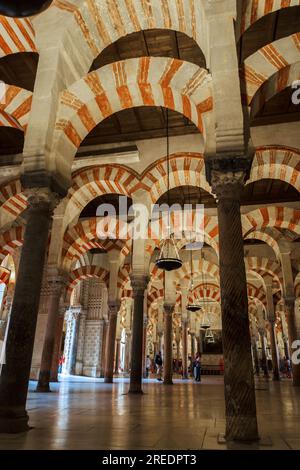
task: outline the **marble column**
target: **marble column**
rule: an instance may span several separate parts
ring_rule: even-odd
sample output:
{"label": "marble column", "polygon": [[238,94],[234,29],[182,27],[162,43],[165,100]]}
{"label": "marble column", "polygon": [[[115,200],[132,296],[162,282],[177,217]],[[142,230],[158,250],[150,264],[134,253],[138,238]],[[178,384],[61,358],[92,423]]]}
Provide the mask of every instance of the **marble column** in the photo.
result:
{"label": "marble column", "polygon": [[295,298],[286,298],[284,299],[287,315],[288,334],[289,342],[289,349],[292,371],[292,378],[294,386],[300,386],[300,364],[293,362],[294,342],[299,339],[297,332],[296,318],[295,313]]}
{"label": "marble column", "polygon": [[192,361],[195,357],[195,333],[190,332],[192,333],[190,333],[191,343],[191,353]]}
{"label": "marble column", "polygon": [[188,349],[187,345],[188,333],[187,331],[188,321],[187,319],[183,319],[182,322],[182,378],[184,379],[188,379]]}
{"label": "marble column", "polygon": [[105,340],[104,335],[105,337],[105,326],[106,320],[102,318],[101,320],[100,318],[99,329],[99,343],[98,359],[97,363],[96,376],[98,377],[102,377],[102,371],[103,357],[103,353],[104,349],[103,348],[103,344]]}
{"label": "marble column", "polygon": [[66,317],[67,325],[64,350],[65,362],[63,365],[62,372],[64,374],[71,374],[75,373],[76,354],[77,346],[80,313],[81,311],[80,307],[71,307],[67,312]]}
{"label": "marble column", "polygon": [[125,372],[128,373],[130,372],[131,366],[131,332],[127,331],[126,334],[125,354]]}
{"label": "marble column", "polygon": [[279,365],[279,361],[278,348],[275,329],[275,310],[274,305],[272,284],[272,280],[267,280],[266,278],[265,283],[266,287],[267,309],[267,319],[269,324],[271,351],[272,358],[273,380],[276,381],[280,381]]}
{"label": "marble column", "polygon": [[115,356],[115,366],[114,373],[117,374],[119,373],[120,355],[120,338],[118,338],[116,339]]}
{"label": "marble column", "polygon": [[57,199],[47,188],[32,190],[28,197],[28,207],[26,213],[27,219],[21,256],[11,313],[6,348],[6,363],[3,367],[0,379],[0,432],[11,433],[16,433],[28,430],[28,415],[26,409],[26,401],[37,319],[45,256],[47,248],[50,222]]}
{"label": "marble column", "polygon": [[252,349],[254,362],[255,372],[256,375],[259,376],[260,367],[259,366],[259,358],[258,354],[257,345],[256,337],[253,337],[252,340]]}
{"label": "marble column", "polygon": [[76,352],[75,373],[75,375],[83,375],[83,356],[84,352],[85,332],[87,315],[87,311],[85,310],[81,310],[79,320],[78,334],[78,338]]}
{"label": "marble column", "polygon": [[[146,316],[144,316],[144,320],[143,322],[144,326],[143,335],[143,374],[144,380],[147,376],[146,366],[147,358],[147,335],[148,317]],[[144,298],[144,309],[145,307],[145,299],[147,305],[147,295],[145,295]]]}
{"label": "marble column", "polygon": [[131,361],[130,382],[129,393],[142,393],[142,379],[143,357],[143,340],[144,318],[144,297],[148,282],[148,276],[133,274],[131,277],[131,282],[133,293],[134,304],[133,311],[132,332]]}
{"label": "marble column", "polygon": [[36,392],[45,393],[50,392],[50,377],[53,354],[54,351],[55,337],[59,314],[60,299],[65,281],[63,274],[56,269],[48,271],[47,281],[49,286],[49,293],[50,297],[48,301],[48,313],[46,329],[43,347],[39,377],[36,389]]}
{"label": "marble column", "polygon": [[115,345],[117,322],[117,317],[120,305],[118,301],[109,301],[108,303],[109,319],[109,323],[106,342],[106,352],[105,357],[106,355],[105,366],[105,372],[104,383],[113,383],[113,377],[115,354]]}
{"label": "marble column", "polygon": [[275,381],[279,381],[280,379],[279,366],[279,361],[278,346],[276,337],[275,326],[275,318],[271,318],[267,321],[269,321],[270,331],[270,338],[271,348],[272,358],[273,376],[273,380]]}
{"label": "marble column", "polygon": [[173,331],[173,320],[174,304],[166,304],[165,302],[164,307],[164,360],[163,365],[164,379],[163,383],[166,385],[170,385],[173,384],[172,378],[173,374]]}
{"label": "marble column", "polygon": [[100,373],[100,377],[104,379],[105,373],[106,353],[107,340],[109,324],[109,321],[105,319],[104,321],[103,319],[103,338],[101,352],[101,358]]}
{"label": "marble column", "polygon": [[222,155],[218,158],[208,158],[206,167],[208,179],[211,184],[213,193],[217,196],[217,202],[219,233],[219,254],[222,324],[222,336],[224,360],[225,405],[226,425],[225,438],[228,442],[232,440],[251,441],[258,440],[258,431],[256,411],[255,389],[251,349],[251,342],[249,326],[247,287],[244,259],[244,250],[240,208],[240,200],[245,180],[246,174],[250,167],[250,162],[247,158],[240,156],[231,157]]}
{"label": "marble column", "polygon": [[261,343],[261,348],[262,358],[261,356],[262,361],[262,365],[264,376],[267,378],[269,378],[268,366],[267,361],[266,348],[266,344],[265,329],[263,328],[259,328],[259,332]]}
{"label": "marble column", "polygon": [[51,367],[50,380],[52,382],[58,382],[58,372],[59,360],[62,353],[61,349],[62,345],[63,331],[65,311],[66,311],[66,307],[65,305],[60,307],[59,311],[59,315],[56,328],[54,348]]}

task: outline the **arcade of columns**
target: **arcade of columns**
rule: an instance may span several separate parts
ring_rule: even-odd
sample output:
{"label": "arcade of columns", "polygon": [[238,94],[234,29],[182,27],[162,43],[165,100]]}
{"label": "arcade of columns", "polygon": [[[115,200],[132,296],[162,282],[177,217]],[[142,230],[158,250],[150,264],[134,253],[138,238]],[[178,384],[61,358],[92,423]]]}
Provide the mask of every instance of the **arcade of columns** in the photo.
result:
{"label": "arcade of columns", "polygon": [[[105,155],[74,159],[83,140],[101,121],[123,109],[140,106],[162,106],[182,113],[198,127],[199,134],[173,138],[171,144],[170,171],[170,189],[182,186],[198,186],[217,197],[217,210],[206,210],[204,220],[204,249],[194,253],[195,295],[209,301],[209,313],[214,330],[222,329],[223,350],[225,366],[226,439],[258,439],[253,370],[253,361],[258,362],[258,348],[264,361],[268,343],[272,355],[274,379],[279,379],[278,356],[291,355],[293,341],[299,337],[299,329],[300,247],[296,240],[300,235],[300,212],[292,205],[239,206],[243,187],[261,179],[279,179],[300,190],[300,142],[296,135],[286,144],[284,125],[266,133],[252,130],[250,138],[245,109],[251,110],[292,83],[299,72],[300,33],[285,37],[256,51],[245,59],[240,75],[235,42],[259,19],[277,9],[299,5],[299,1],[282,2],[217,0],[203,2],[174,0],[78,1],[55,0],[49,10],[30,20],[1,19],[2,55],[38,51],[39,59],[34,92],[6,84],[6,99],[0,105],[0,124],[24,130],[25,135],[22,163],[2,168],[0,193],[0,229],[1,281],[7,285],[1,313],[1,336],[7,327],[6,360],[0,379],[0,432],[20,432],[28,429],[26,400],[29,378],[37,380],[37,392],[48,392],[50,380],[57,380],[57,365],[65,330],[63,372],[104,378],[105,382],[111,382],[121,363],[130,376],[129,393],[141,393],[145,355],[164,348],[164,384],[172,384],[173,342],[183,361],[183,376],[187,377],[187,356],[196,350],[195,339],[200,336],[201,314],[187,315],[186,304],[190,273],[189,254],[184,250],[185,239],[179,245],[183,266],[175,272],[163,274],[154,266],[159,239],[131,240],[97,237],[97,218],[80,218],[85,206],[103,194],[119,194],[151,207],[167,190],[167,165],[164,139],[158,139],[156,145],[143,141],[138,144],[139,156]],[[130,58],[89,72],[92,63],[108,45],[134,31],[155,28],[177,30],[193,38],[205,55],[207,70],[180,59],[161,57]],[[293,384],[300,386],[300,366],[293,364]],[[261,240],[260,245],[250,245],[244,252],[244,240]],[[281,56],[276,62],[269,49]],[[241,101],[240,84],[245,91]]]}

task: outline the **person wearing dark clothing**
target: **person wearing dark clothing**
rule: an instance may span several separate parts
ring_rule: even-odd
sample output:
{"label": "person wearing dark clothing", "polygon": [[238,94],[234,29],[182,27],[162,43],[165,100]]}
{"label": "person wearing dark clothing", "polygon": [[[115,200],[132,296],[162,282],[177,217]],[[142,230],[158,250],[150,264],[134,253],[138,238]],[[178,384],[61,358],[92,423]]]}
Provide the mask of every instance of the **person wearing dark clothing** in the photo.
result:
{"label": "person wearing dark clothing", "polygon": [[161,353],[160,351],[156,354],[155,358],[155,362],[157,374],[157,379],[158,381],[162,381],[162,377],[161,379],[162,373],[162,367],[163,363],[162,360]]}

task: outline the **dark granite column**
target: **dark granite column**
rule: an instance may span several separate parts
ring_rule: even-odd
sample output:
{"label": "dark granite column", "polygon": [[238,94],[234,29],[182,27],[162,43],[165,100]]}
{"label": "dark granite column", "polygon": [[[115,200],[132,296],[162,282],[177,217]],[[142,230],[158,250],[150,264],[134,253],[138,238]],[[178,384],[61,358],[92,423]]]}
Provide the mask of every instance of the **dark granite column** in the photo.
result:
{"label": "dark granite column", "polygon": [[115,356],[115,366],[114,373],[117,374],[119,373],[119,369],[120,355],[120,338],[116,339]]}
{"label": "dark granite column", "polygon": [[101,360],[101,364],[100,377],[104,379],[105,373],[106,353],[106,349],[108,332],[109,322],[108,320],[104,320],[103,329],[103,338],[102,345]]}
{"label": "dark granite column", "polygon": [[114,302],[110,301],[108,302],[109,314],[109,322],[106,341],[105,375],[104,380],[105,383],[113,383],[113,377],[115,353],[115,341],[116,337],[117,317],[120,305],[117,301]]}
{"label": "dark granite column", "polygon": [[49,229],[52,214],[56,201],[52,193],[46,188],[30,192],[28,199],[27,219],[21,256],[11,313],[6,350],[6,363],[3,368],[0,380],[0,432],[11,433],[16,433],[28,430],[28,415],[25,407],[26,403],[30,370],[38,312],[43,270],[48,241]]}
{"label": "dark granite column", "polygon": [[273,318],[269,318],[270,332],[271,351],[272,357],[273,377],[274,382],[275,381],[280,381],[279,364],[278,348],[275,329],[275,319]]}
{"label": "dark granite column", "polygon": [[43,349],[42,353],[41,364],[38,383],[37,382],[36,392],[46,393],[51,391],[50,388],[50,376],[55,340],[55,335],[57,327],[59,315],[60,300],[64,284],[64,276],[56,269],[48,273],[47,280],[49,287],[49,293],[50,297],[48,303],[48,314]]}
{"label": "dark granite column", "polygon": [[252,348],[254,363],[255,369],[255,373],[258,377],[259,375],[260,368],[259,365],[259,360],[257,347],[256,338],[254,335],[252,338]]}
{"label": "dark granite column", "polygon": [[144,275],[131,275],[131,283],[133,291],[134,306],[133,310],[132,333],[131,361],[130,382],[129,393],[142,393],[142,380],[143,358],[143,340],[144,318],[144,297],[148,282],[148,277]]}
{"label": "dark granite column", "polygon": [[64,317],[66,309],[66,306],[64,306],[59,308],[59,314],[56,328],[54,348],[52,359],[50,378],[51,383],[52,382],[58,382],[58,373],[59,359],[62,353],[62,343],[63,335]]}
{"label": "dark granite column", "polygon": [[172,318],[174,310],[174,304],[164,304],[164,359],[163,364],[164,380],[163,384],[169,385],[173,384],[172,378],[173,374],[173,323],[173,318]]}
{"label": "dark granite column", "polygon": [[269,378],[268,366],[267,362],[266,347],[265,329],[263,328],[259,328],[259,332],[261,341],[262,349],[262,365],[264,376],[267,378]]}
{"label": "dark granite column", "polygon": [[188,359],[187,336],[188,332],[187,331],[188,320],[183,318],[182,323],[182,378],[184,379],[188,379]]}
{"label": "dark granite column", "polygon": [[240,209],[240,200],[247,172],[250,166],[249,159],[242,157],[221,157],[207,160],[207,175],[213,191],[217,198],[219,233],[219,253],[222,323],[222,337],[225,369],[224,373],[226,417],[226,423],[225,440],[233,440],[250,441],[258,439],[258,433],[254,381],[249,324],[246,274],[245,270],[243,238]]}

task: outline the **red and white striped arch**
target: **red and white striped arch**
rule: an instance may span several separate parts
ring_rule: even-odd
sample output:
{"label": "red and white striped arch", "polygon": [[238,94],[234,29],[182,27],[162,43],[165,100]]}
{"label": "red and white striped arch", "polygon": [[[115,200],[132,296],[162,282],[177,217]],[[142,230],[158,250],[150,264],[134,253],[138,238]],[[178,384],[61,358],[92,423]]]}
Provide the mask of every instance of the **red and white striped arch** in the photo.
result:
{"label": "red and white striped arch", "polygon": [[240,34],[244,33],[249,27],[261,18],[271,13],[281,9],[300,5],[300,0],[243,0],[243,9]]}
{"label": "red and white striped arch", "polygon": [[245,60],[242,72],[242,76],[245,80],[246,92],[246,97],[248,105],[250,105],[253,98],[261,86],[275,74],[300,60],[300,32],[287,37],[285,37],[265,46],[253,54]]}
{"label": "red and white striped arch", "polygon": [[203,284],[199,283],[201,284],[196,285],[194,289],[193,290],[193,294],[192,296],[193,300],[205,299],[209,299],[218,302],[220,302],[220,289],[219,285],[212,283],[207,283]]}
{"label": "red and white striped arch", "polygon": [[16,86],[12,85],[5,85],[5,90],[4,94],[0,98],[0,126],[9,127],[15,128],[25,132],[28,124],[32,100],[32,92]]}
{"label": "red and white striped arch", "polygon": [[265,293],[263,289],[256,286],[248,282],[247,285],[247,290],[248,296],[250,299],[252,298],[257,300],[262,303],[265,308],[267,304],[266,301],[266,297]]}
{"label": "red and white striped arch", "polygon": [[[103,239],[99,239],[97,225],[100,219],[94,218],[90,218],[90,219],[78,222],[75,226],[70,228],[64,235],[62,253],[63,266],[69,271],[72,265],[72,264],[88,251],[93,248],[102,248],[108,251],[115,249],[123,250],[123,255],[126,256],[129,252],[129,247],[126,243],[126,240],[118,240],[118,233],[125,228],[124,227],[125,223],[119,220],[108,220],[106,226],[107,234],[107,238]],[[113,238],[117,235],[117,239]]]}
{"label": "red and white striped arch", "polygon": [[205,115],[210,113],[213,108],[210,76],[207,71],[193,64],[176,59],[160,57],[141,57],[118,62],[104,66],[98,70],[90,73],[80,80],[72,85],[61,94],[57,120],[55,127],[54,150],[57,157],[57,166],[61,158],[65,168],[66,164],[71,165],[74,156],[82,141],[97,124],[113,114],[124,109],[141,106],[163,106],[180,112],[196,124],[200,131],[204,133],[204,123]]}
{"label": "red and white striped arch", "polygon": [[[203,154],[187,152],[185,153],[178,153],[170,155],[169,163],[170,165],[170,189],[182,186],[193,186],[200,187],[210,193],[211,193],[211,189],[206,179]],[[149,192],[152,203],[156,203],[159,198],[168,191],[167,164],[167,159],[164,158],[157,161],[145,170],[141,178],[141,187]]]}
{"label": "red and white striped arch", "polygon": [[247,234],[244,238],[247,239],[254,239],[263,241],[273,249],[276,255],[276,257],[279,257],[280,252],[278,242],[282,237],[282,236],[279,232],[265,228],[266,229],[259,230],[255,230]]}
{"label": "red and white striped arch", "polygon": [[8,254],[13,254],[16,249],[23,245],[25,226],[16,226],[18,227],[13,227],[9,230],[0,234],[0,261],[4,260]]}
{"label": "red and white striped arch", "polygon": [[68,12],[72,15],[70,21],[66,24],[65,41],[76,44],[78,48],[78,59],[84,56],[88,66],[100,54],[102,50],[122,37],[134,32],[151,29],[167,29],[179,31],[195,39],[198,44],[206,47],[206,24],[204,20],[204,10],[200,5],[198,0],[125,0],[121,2],[113,0],[93,0],[76,2],[69,0],[55,0],[54,7]]}
{"label": "red and white striped arch", "polygon": [[[212,279],[219,282],[219,266],[215,264],[204,259],[193,259],[193,265],[194,281],[201,280],[204,273],[204,282],[208,282]],[[190,262],[185,262],[180,269],[175,272],[175,278],[178,282],[184,279],[190,279],[191,273],[191,267]]]}
{"label": "red and white striped arch", "polygon": [[11,271],[2,266],[0,266],[0,283],[3,283],[7,285],[9,284],[10,274],[11,276]]}
{"label": "red and white striped arch", "polygon": [[251,108],[251,113],[252,117],[255,117],[263,107],[265,103],[286,88],[292,86],[294,82],[300,80],[300,61],[298,61],[281,69],[276,73],[270,77],[268,81],[261,86],[258,91],[255,95],[252,101]]}
{"label": "red and white striped arch", "polygon": [[23,188],[19,179],[15,179],[4,184],[0,188],[0,228],[11,222],[19,216],[27,207],[27,199],[23,192]]}
{"label": "red and white striped arch", "polygon": [[85,279],[92,278],[98,278],[102,282],[108,285],[109,277],[109,272],[103,268],[98,266],[90,265],[88,266],[84,266],[74,270],[70,273],[68,278],[67,285],[67,300],[70,300],[71,295],[73,290],[79,282]]}
{"label": "red and white striped arch", "polygon": [[130,197],[139,186],[139,182],[138,175],[132,170],[126,167],[119,165],[104,165],[81,170],[75,173],[72,177],[72,184],[67,196],[68,202],[66,209],[66,213],[65,217],[64,226],[68,226],[70,222],[76,218],[87,204],[97,197],[106,194],[118,194]]}
{"label": "red and white striped arch", "polygon": [[273,147],[261,147],[256,150],[251,169],[250,177],[247,184],[253,183],[255,181],[263,179],[278,179],[291,185],[299,191],[300,189],[300,151],[297,149],[275,146]]}
{"label": "red and white striped arch", "polygon": [[257,257],[245,257],[245,264],[246,270],[251,270],[256,272],[264,278],[270,275],[276,283],[282,288],[283,283],[282,272],[280,264],[268,258],[262,257],[263,258]]}
{"label": "red and white striped arch", "polygon": [[264,207],[250,212],[242,215],[242,224],[243,228],[244,236],[248,236],[251,231],[260,230],[269,227],[279,228],[283,229],[287,229],[297,234],[300,234],[300,211],[296,210],[286,207],[280,207],[275,206],[271,207]]}
{"label": "red and white striped arch", "polygon": [[37,52],[35,40],[35,34],[33,26],[31,20],[28,18],[23,19],[17,18],[11,18],[3,16],[0,16],[0,58],[6,56],[10,54],[14,54],[24,52]]}

